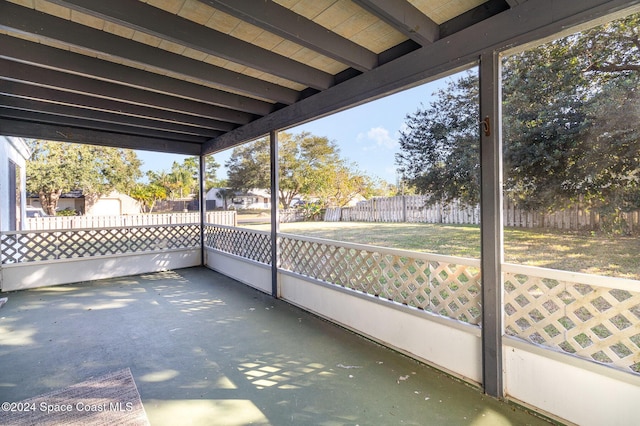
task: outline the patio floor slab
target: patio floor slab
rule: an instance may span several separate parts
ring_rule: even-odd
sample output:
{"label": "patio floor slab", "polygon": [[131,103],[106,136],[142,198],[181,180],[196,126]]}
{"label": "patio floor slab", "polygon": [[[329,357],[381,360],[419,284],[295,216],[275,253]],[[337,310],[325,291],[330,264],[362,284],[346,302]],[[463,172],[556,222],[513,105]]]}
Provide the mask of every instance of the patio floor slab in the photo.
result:
{"label": "patio floor slab", "polygon": [[436,370],[290,305],[205,268],[190,268],[172,271],[1,294],[10,299],[0,311],[0,402],[15,402],[74,384],[113,371],[130,367],[149,419],[153,425],[175,424],[238,425],[541,425],[550,423],[513,405],[483,395],[480,390],[455,380]]}

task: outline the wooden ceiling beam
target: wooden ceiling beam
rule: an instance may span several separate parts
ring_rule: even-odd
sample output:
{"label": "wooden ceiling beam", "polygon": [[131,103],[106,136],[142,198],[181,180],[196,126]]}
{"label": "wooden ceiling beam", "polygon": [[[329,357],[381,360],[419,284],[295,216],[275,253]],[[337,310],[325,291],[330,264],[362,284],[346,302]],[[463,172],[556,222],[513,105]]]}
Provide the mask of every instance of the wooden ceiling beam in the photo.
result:
{"label": "wooden ceiling beam", "polygon": [[439,26],[435,22],[425,15],[418,9],[406,0],[352,0],[357,4],[366,10],[388,23],[402,33],[422,46],[431,44],[439,38],[440,34]]}
{"label": "wooden ceiling beam", "polygon": [[[145,118],[124,115],[113,112],[108,112],[100,110],[90,109],[70,104],[66,104],[56,103],[48,99],[30,98],[27,99],[4,95],[0,95],[0,106],[10,109],[38,112],[54,115],[69,117],[85,120],[89,122],[99,122],[127,126],[135,128],[158,130],[178,134],[209,137],[217,137],[224,132],[174,123],[166,122]],[[87,128],[93,127],[88,124]]]}
{"label": "wooden ceiling beam", "polygon": [[230,123],[243,124],[250,122],[254,117],[250,114],[192,101],[103,81],[15,62],[5,59],[0,59],[0,79],[38,85],[65,91],[69,91],[115,101],[150,107],[183,114],[187,114]]}
{"label": "wooden ceiling beam", "polygon": [[55,48],[2,34],[0,34],[0,57],[12,60],[55,70],[65,72],[145,90],[238,111],[258,115],[265,115],[274,110],[274,105],[264,101],[235,94],[174,78],[152,73],[68,51]]}
{"label": "wooden ceiling beam", "polygon": [[125,61],[140,65],[140,66],[174,74],[198,81],[206,85],[210,84],[249,96],[289,104],[296,102],[300,96],[298,91],[216,66],[111,34],[12,3],[4,2],[0,16],[0,29],[13,33],[24,34],[46,42],[50,40],[112,59],[112,62]]}
{"label": "wooden ceiling beam", "polygon": [[277,76],[321,91],[332,86],[334,82],[332,75],[297,61],[242,40],[141,2],[128,0],[48,0],[53,3],[138,31],[239,64]]}
{"label": "wooden ceiling beam", "polygon": [[[0,118],[0,134],[27,138],[53,140],[57,141],[98,145],[105,146],[116,146],[122,148],[136,149],[186,155],[199,155],[201,144],[189,142],[180,142],[175,140],[113,132],[68,126],[56,125],[11,119]],[[117,139],[118,144],[114,144]]]}
{"label": "wooden ceiling beam", "polygon": [[378,64],[378,59],[376,54],[363,47],[292,11],[272,1],[238,0],[200,0],[204,3],[288,40],[313,50],[362,72],[375,68]]}
{"label": "wooden ceiling beam", "polygon": [[126,134],[171,140],[178,142],[196,143],[200,144],[207,140],[207,137],[174,133],[158,130],[113,123],[107,123],[100,121],[95,121],[79,118],[41,112],[9,108],[0,106],[0,118],[10,119],[47,124],[53,126],[64,126],[80,128],[88,128],[113,133]]}
{"label": "wooden ceiling beam", "polygon": [[470,27],[475,24],[483,21],[510,8],[510,7],[506,0],[489,0],[477,6],[460,15],[445,22],[440,25],[440,38],[444,38],[449,36],[454,33]]}

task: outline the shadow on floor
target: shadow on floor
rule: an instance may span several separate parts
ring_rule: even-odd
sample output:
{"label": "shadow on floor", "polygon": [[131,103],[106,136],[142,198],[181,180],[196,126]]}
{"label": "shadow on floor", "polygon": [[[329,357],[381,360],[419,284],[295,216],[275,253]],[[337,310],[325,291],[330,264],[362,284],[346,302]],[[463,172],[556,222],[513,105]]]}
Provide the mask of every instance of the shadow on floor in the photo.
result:
{"label": "shadow on floor", "polygon": [[179,270],[10,293],[8,302],[0,311],[0,401],[18,401],[127,367],[131,369],[151,424],[264,425],[535,425],[549,423],[514,406],[483,395],[480,390],[454,380],[444,374],[285,303],[205,268],[191,268]]}

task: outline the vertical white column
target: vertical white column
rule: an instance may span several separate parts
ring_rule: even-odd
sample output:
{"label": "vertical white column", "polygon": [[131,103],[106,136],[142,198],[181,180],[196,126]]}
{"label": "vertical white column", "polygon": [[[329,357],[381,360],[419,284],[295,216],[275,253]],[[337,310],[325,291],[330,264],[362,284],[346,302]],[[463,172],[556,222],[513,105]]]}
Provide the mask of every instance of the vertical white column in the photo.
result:
{"label": "vertical white column", "polygon": [[278,143],[277,131],[271,131],[269,136],[270,140],[270,174],[271,202],[271,254],[272,272],[271,276],[272,284],[272,288],[271,295],[276,298],[279,297],[278,279],[279,247],[278,235],[279,233],[279,196],[278,198],[279,186]]}

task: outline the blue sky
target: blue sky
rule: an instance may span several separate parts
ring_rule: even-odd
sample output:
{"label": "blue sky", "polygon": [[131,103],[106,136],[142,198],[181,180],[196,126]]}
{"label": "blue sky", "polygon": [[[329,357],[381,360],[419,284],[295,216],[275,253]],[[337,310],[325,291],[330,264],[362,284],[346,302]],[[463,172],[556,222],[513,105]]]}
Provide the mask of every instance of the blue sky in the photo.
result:
{"label": "blue sky", "polygon": [[[395,154],[398,150],[399,131],[403,128],[406,114],[415,112],[422,104],[426,106],[430,103],[432,93],[443,86],[443,79],[411,89],[290,129],[286,131],[295,134],[305,131],[318,136],[323,136],[335,142],[340,148],[341,157],[357,164],[359,169],[374,178],[379,178],[391,183],[396,183]],[[169,171],[174,160],[182,163],[184,156],[138,151],[138,155],[143,161],[143,170]],[[215,160],[222,165],[230,157],[231,149],[214,155]],[[218,171],[218,178],[225,178],[226,172],[223,168]]]}

